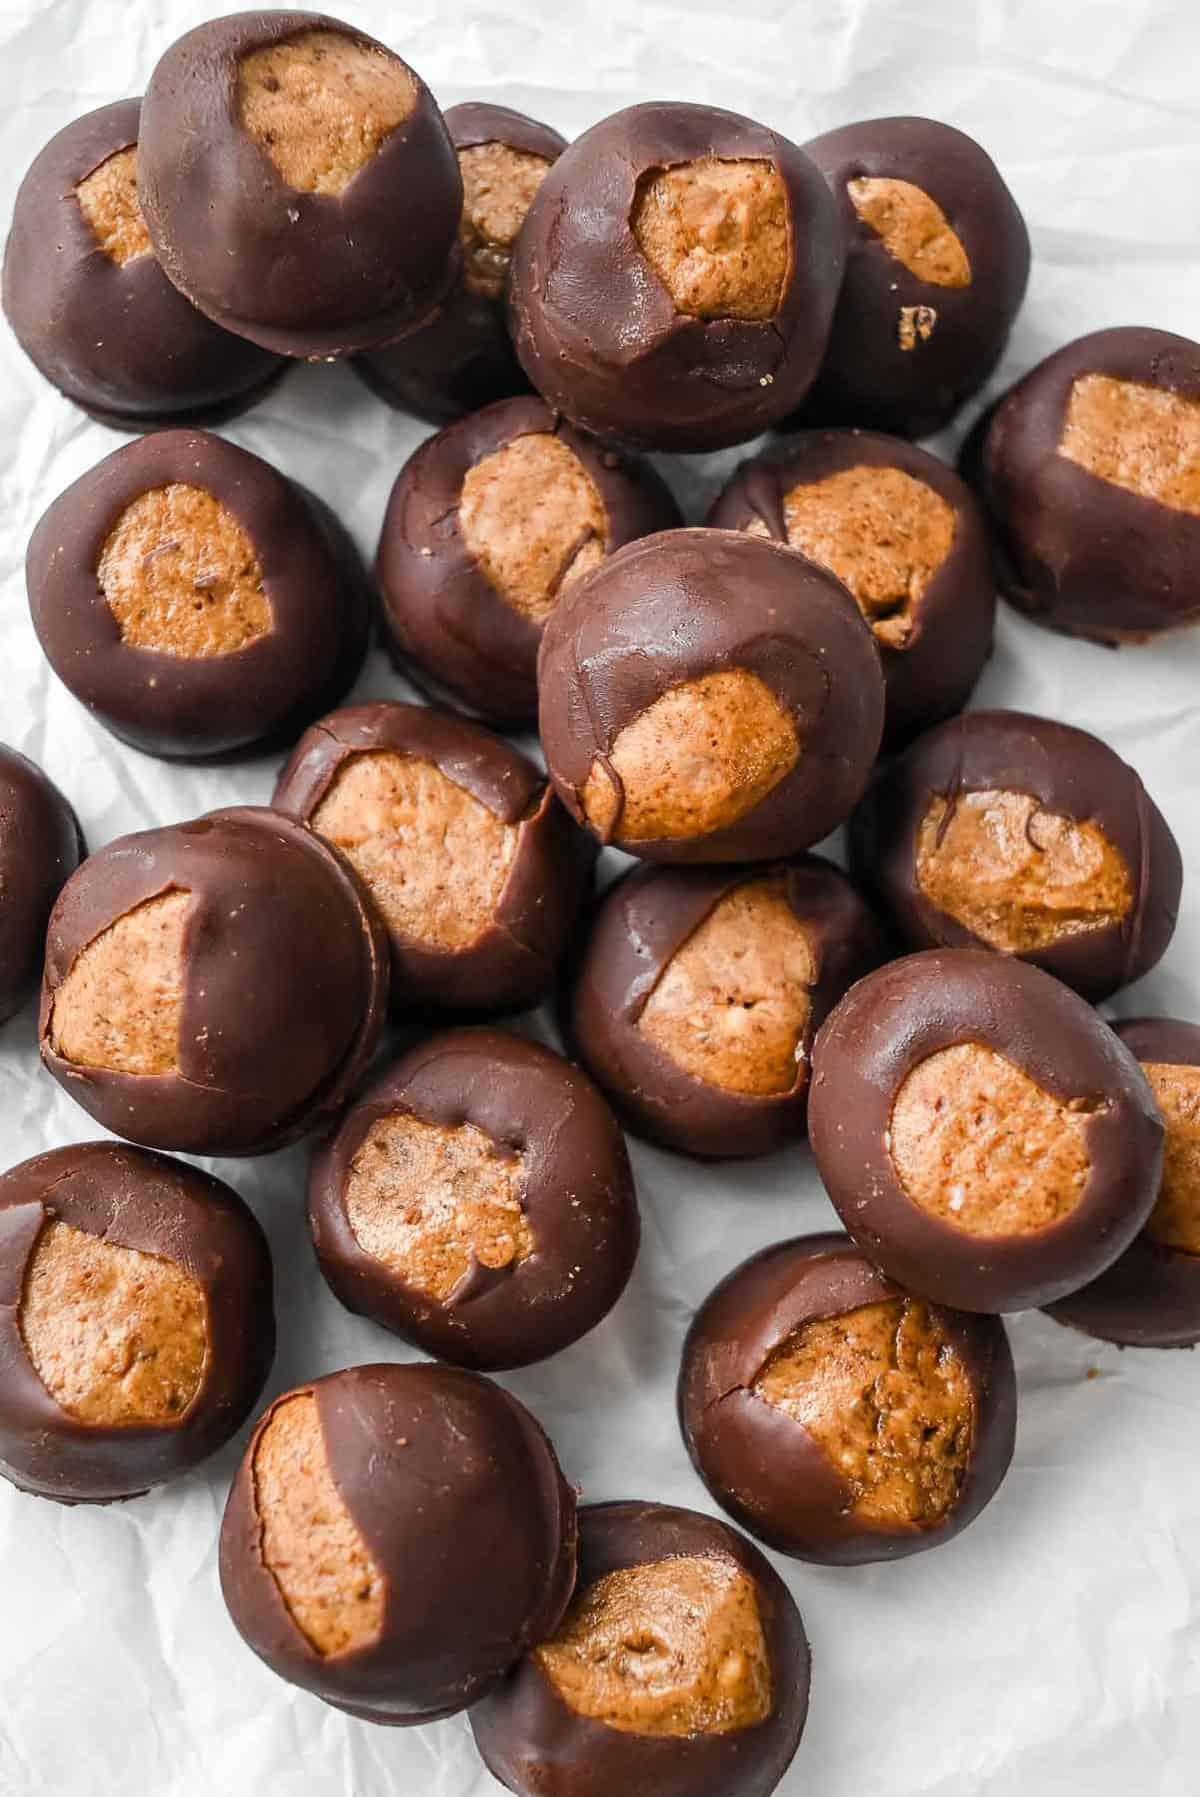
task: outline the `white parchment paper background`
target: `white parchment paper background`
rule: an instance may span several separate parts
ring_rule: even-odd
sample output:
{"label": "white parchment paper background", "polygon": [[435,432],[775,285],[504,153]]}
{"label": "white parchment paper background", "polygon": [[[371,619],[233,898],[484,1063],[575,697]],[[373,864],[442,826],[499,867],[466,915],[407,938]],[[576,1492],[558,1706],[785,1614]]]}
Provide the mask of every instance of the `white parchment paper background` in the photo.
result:
{"label": "white parchment paper background", "polygon": [[[893,1567],[825,1571],[779,1562],[806,1616],[816,1664],[810,1725],[783,1797],[1193,1797],[1200,1788],[1200,1356],[1106,1350],[1030,1314],[1012,1322],[1022,1401],[1016,1462],[992,1508],[958,1543]],[[485,97],[526,109],[571,134],[634,100],[686,98],[748,111],[800,140],[853,117],[912,111],[941,117],[978,136],[998,160],[1033,228],[1035,275],[997,386],[1070,337],[1107,324],[1149,323],[1200,336],[1200,13],[1194,0],[617,0],[343,0],[349,16],[405,53],[447,103]],[[20,1797],[483,1797],[498,1790],[479,1765],[463,1718],[418,1731],[370,1729],[275,1680],[239,1642],[217,1593],[215,1537],[237,1443],[199,1474],[128,1506],[68,1510],[0,1488],[0,1795]],[[551,1362],[505,1379],[544,1421],[587,1500],[640,1495],[711,1509],[679,1443],[672,1406],[679,1346],[691,1312],[719,1276],[760,1245],[832,1220],[806,1152],[721,1171],[636,1147],[646,1240],[632,1288],[600,1330]],[[0,331],[0,736],[37,758],[75,801],[90,841],[271,794],[273,763],[204,773],[168,767],[120,746],[89,720],[46,670],[27,619],[22,569],[27,534],[49,499],[120,441],[53,394]],[[1200,1018],[1200,634],[1120,655],[1055,639],[1007,613],[978,699],[1045,712],[1095,730],[1140,769],[1182,841],[1192,883],[1168,961],[1118,1006]],[[0,217],[34,151],[76,113],[140,91],[159,51],[207,10],[192,0],[0,0]],[[391,480],[424,431],[375,402],[346,370],[301,369],[228,435],[323,493],[371,551]],[[408,1357],[389,1335],[344,1313],[318,1279],[302,1218],[304,1152],[220,1166],[268,1226],[277,1261],[282,1346],[271,1389],[359,1360]],[[97,1131],[37,1066],[28,1016],[0,1039],[0,1166]],[[666,468],[695,520],[736,454]],[[375,658],[357,689],[370,697],[400,693],[400,682]]]}

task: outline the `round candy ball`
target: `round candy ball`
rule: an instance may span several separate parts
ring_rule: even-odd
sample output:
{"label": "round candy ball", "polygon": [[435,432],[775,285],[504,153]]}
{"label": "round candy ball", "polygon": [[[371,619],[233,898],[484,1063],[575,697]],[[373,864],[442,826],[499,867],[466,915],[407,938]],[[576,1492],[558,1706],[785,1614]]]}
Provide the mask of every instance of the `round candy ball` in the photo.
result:
{"label": "round candy ball", "polygon": [[850,823],[850,853],[853,868],[907,947],[981,947],[1043,967],[1094,1003],[1141,977],[1160,961],[1173,936],[1180,902],[1183,867],[1177,842],[1136,772],[1099,739],[1079,729],[1020,712],[978,710],[934,728],[879,772]]}
{"label": "round candy ball", "polygon": [[605,893],[581,956],[569,1000],[566,1030],[576,1053],[604,1089],[630,1128],[658,1144],[685,1153],[716,1157],[760,1155],[804,1136],[812,1041],[820,1024],[851,984],[886,958],[886,945],[878,925],[842,872],[815,856],[753,869],[675,869],[641,866],[621,879]]}
{"label": "round candy ball", "polygon": [[40,1023],[42,1060],[70,1096],[112,1132],[149,1146],[198,1154],[245,1156],[271,1152],[317,1127],[339,1108],[368,1065],[381,1033],[388,992],[388,951],[383,929],[348,863],[303,826],[267,808],[236,808],[117,839],[86,860],[65,886],[50,917]]}
{"label": "round candy ball", "polygon": [[57,894],[86,851],[81,831],[71,804],[35,763],[0,743],[0,1025],[15,1015],[36,990],[41,974],[47,922]]}
{"label": "round candy ball", "polygon": [[771,1797],[799,1746],[808,1708],[810,1656],[799,1612],[786,1586],[754,1546],[720,1520],[649,1501],[591,1505],[580,1512],[579,1579],[571,1606],[558,1629],[524,1658],[504,1682],[472,1710],[470,1720],[477,1746],[492,1774],[519,1797],[608,1797],[619,1791],[675,1797]]}
{"label": "round candy ball", "polygon": [[734,113],[699,105],[655,102],[624,109],[591,128],[565,150],[541,184],[513,250],[510,311],[516,351],[539,393],[578,426],[652,449],[701,452],[744,441],[775,423],[800,402],[816,372],[827,338],[842,272],[842,248],[835,208],[814,164],[786,138]]}
{"label": "round candy ball", "polygon": [[42,1153],[0,1177],[0,1472],[23,1490],[69,1503],[104,1502],[136,1496],[195,1467],[232,1437],[258,1400],[273,1359],[275,1340],[271,1261],[265,1237],[251,1212],[230,1187],[185,1162],[110,1142],[91,1142]]}
{"label": "round candy ball", "polygon": [[453,1714],[484,1695],[527,1648],[556,1629],[572,1592],[576,1561],[576,1506],[547,1437],[522,1403],[475,1373],[427,1364],[355,1366],[302,1385],[278,1398],[259,1421],[232,1487],[220,1534],[221,1588],[234,1623],[250,1647],[278,1676],[367,1721],[416,1725]]}
{"label": "round candy ball", "polygon": [[1149,1216],[1160,1184],[1163,1130],[1152,1093],[1134,1058],[1088,1004],[1040,969],[978,950],[932,950],[891,963],[856,984],[827,1021],[814,1044],[808,1130],[818,1170],[842,1222],[870,1260],[898,1283],[935,1301],[970,1311],[1007,1312],[1048,1304],[1090,1282],[1127,1248]]}
{"label": "round candy ball", "polygon": [[628,1281],[639,1246],[639,1212],[625,1142],[610,1110],[586,1076],[539,1043],[488,1029],[460,1029],[437,1034],[384,1070],[346,1112],[335,1135],[314,1160],[309,1189],[309,1216],[321,1270],[341,1301],[437,1357],[486,1371],[545,1359],[581,1338],[612,1309]]}
{"label": "round candy ball", "polygon": [[721,1282],[697,1312],[684,1347],[679,1387],[680,1420],[687,1448],[711,1495],[738,1521],[780,1552],[819,1563],[849,1564],[900,1558],[941,1544],[968,1526],[995,1495],[1013,1455],[1016,1413],[1015,1371],[1001,1320],[949,1309],[904,1290],[875,1269],[847,1237],[832,1233],[802,1237],[770,1247],[742,1264]]}
{"label": "round candy ball", "polygon": [[540,732],[549,772],[567,809],[600,839],[651,861],[709,863],[779,858],[809,847],[841,823],[864,789],[881,738],[884,696],[877,649],[857,607],[837,578],[781,546],[742,533],[689,529],[658,533],[620,551],[564,597],[546,625],[539,660]]}
{"label": "round candy ball", "polygon": [[386,631],[397,663],[418,685],[502,728],[531,724],[537,713],[537,655],[545,625],[563,595],[610,553],[635,539],[682,523],[680,513],[664,483],[648,464],[615,452],[573,429],[541,400],[533,397],[503,401],[452,425],[424,442],[404,466],[391,492],[375,561]]}
{"label": "round candy ball", "polygon": [[139,196],[154,249],[169,278],[203,313],[256,344],[292,357],[332,357],[394,339],[429,314],[457,278],[455,246],[463,199],[457,161],[440,113],[426,86],[402,59],[360,30],[323,14],[260,10],[213,19],[182,36],[166,51],[151,76],[143,107],[139,145]]}

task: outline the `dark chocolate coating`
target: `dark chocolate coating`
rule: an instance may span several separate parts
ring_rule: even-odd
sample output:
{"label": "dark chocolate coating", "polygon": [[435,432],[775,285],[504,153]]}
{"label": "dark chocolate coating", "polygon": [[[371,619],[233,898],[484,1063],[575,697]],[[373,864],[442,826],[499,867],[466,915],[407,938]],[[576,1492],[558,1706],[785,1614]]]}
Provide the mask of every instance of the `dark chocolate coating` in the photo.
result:
{"label": "dark chocolate coating", "polygon": [[[1089,1335],[1123,1346],[1150,1348],[1190,1347],[1200,1342],[1200,1257],[1156,1240],[1144,1229],[1120,1258],[1093,1282],[1047,1309],[1050,1316]],[[1168,1018],[1146,1017],[1116,1021],[1111,1026],[1139,1062],[1200,1067],[1200,1026]]]}
{"label": "dark chocolate coating", "polygon": [[[631,1275],[641,1236],[636,1195],[624,1139],[608,1106],[585,1074],[539,1043],[490,1029],[459,1029],[435,1035],[387,1067],[346,1112],[334,1137],[315,1156],[309,1187],[309,1219],[322,1272],[341,1302],[438,1358],[486,1371],[532,1364],[578,1341],[612,1309]],[[521,1204],[533,1235],[533,1252],[522,1261],[496,1271],[473,1261],[469,1272],[445,1301],[408,1283],[360,1245],[345,1210],[345,1191],[353,1163],[374,1123],[400,1113],[449,1128],[469,1123],[489,1137],[501,1153],[520,1152],[527,1161]]]}
{"label": "dark chocolate coating", "polygon": [[[461,278],[431,318],[397,343],[383,346],[354,359],[353,366],[365,383],[387,403],[438,426],[474,410],[531,390],[511,344],[504,301],[471,292]],[[510,108],[483,102],[467,102],[448,109],[443,118],[456,152],[494,142],[552,163],[566,146],[566,139],[552,128]]]}
{"label": "dark chocolate coating", "polygon": [[607,762],[619,733],[669,689],[724,669],[749,669],[771,690],[795,726],[801,752],[795,765],[756,806],[733,823],[702,836],[631,842],[622,837],[618,810],[610,840],[644,859],[674,863],[755,860],[789,855],[812,845],[840,824],[862,794],[879,745],[885,704],[875,640],[846,590],[832,575],[788,549],[741,533],[687,529],[659,533],[620,550],[566,594],[547,622],[539,658],[540,733],[550,775],[569,812],[587,827],[580,796],[594,761]]}
{"label": "dark chocolate coating", "polygon": [[106,105],[75,120],[53,137],[31,164],[18,193],[4,260],[2,305],[20,344],[42,374],[71,400],[102,421],[129,430],[231,417],[259,399],[285,366],[278,357],[220,328],[182,298],[149,252],[119,264],[102,250],[75,196],[78,185],[112,156],[137,144],[141,101],[134,99]]}
{"label": "dark chocolate coating", "polygon": [[[255,455],[206,432],[173,431],[150,434],[105,458],[53,500],[34,530],[27,553],[26,576],[32,620],[42,647],[57,676],[106,728],[144,752],[170,759],[204,760],[253,752],[293,736],[342,695],[357,673],[367,647],[370,592],[343,530],[324,506]],[[256,553],[273,616],[271,630],[239,650],[205,657],[175,655],[126,644],[96,575],[105,543],[124,510],[143,494],[174,482],[209,491],[242,525]]]}
{"label": "dark chocolate coating", "polygon": [[918,883],[916,848],[921,821],[936,795],[956,804],[961,794],[984,790],[1009,790],[1033,796],[1047,813],[1097,826],[1125,863],[1133,896],[1132,909],[1121,922],[1070,934],[1019,957],[1053,974],[1093,1003],[1143,976],[1162,958],[1174,933],[1181,896],[1182,862],[1176,839],[1135,771],[1096,736],[1060,723],[1015,711],[971,711],[925,734],[897,759],[880,770],[850,822],[850,864],[908,949],[978,947],[999,954],[926,897]]}
{"label": "dark chocolate coating", "polygon": [[681,1430],[696,1470],[715,1500],[742,1525],[778,1551],[809,1562],[848,1565],[906,1557],[950,1540],[975,1519],[995,1494],[1012,1459],[1016,1419],[1016,1379],[1008,1339],[1001,1319],[939,1308],[938,1319],[970,1383],[975,1425],[958,1499],[937,1523],[893,1527],[854,1514],[856,1488],[801,1423],[757,1394],[753,1387],[768,1359],[806,1324],[904,1295],[900,1287],[874,1268],[849,1238],[834,1232],[805,1236],[771,1246],[747,1260],[720,1282],[695,1315],[683,1351],[678,1393]]}
{"label": "dark chocolate coating", "polygon": [[[89,858],[65,886],[49,921],[40,1026],[42,1060],[61,1085],[91,1116],[118,1135],[158,1148],[199,1154],[248,1156],[270,1152],[317,1128],[340,1107],[369,1064],[382,1030],[388,991],[387,940],[348,862],[305,827],[264,806],[221,809],[189,822],[120,837]],[[174,888],[192,893],[184,940],[184,977],[178,1073],[136,1075],[67,1062],[54,1051],[50,1031],[55,996],[80,951],[127,911]]]}
{"label": "dark chocolate coating", "polygon": [[964,472],[976,480],[997,534],[1003,595],[1037,622],[1063,633],[1115,645],[1195,622],[1200,615],[1200,515],[1163,504],[1103,479],[1058,452],[1074,381],[1095,373],[1173,393],[1200,404],[1200,344],[1174,334],[1142,326],[1099,331],[1075,340],[1040,363],[996,405],[964,459]]}
{"label": "dark chocolate coating", "polygon": [[620,1791],[639,1797],[767,1797],[783,1777],[797,1750],[807,1716],[811,1660],[801,1617],[788,1588],[754,1546],[722,1522],[690,1510],[650,1502],[628,1501],[587,1506],[580,1513],[578,1590],[582,1591],[612,1572],[676,1558],[714,1558],[735,1565],[754,1585],[771,1675],[771,1709],[762,1723],[723,1733],[653,1736],[619,1730],[571,1711],[550,1682],[535,1655],[527,1655],[500,1686],[472,1710],[470,1720],[477,1747],[492,1774],[519,1797],[612,1797]]}
{"label": "dark chocolate coating", "polygon": [[59,891],[87,850],[72,805],[35,763],[6,745],[0,744],[0,1025],[16,1014],[37,989],[41,973],[47,922]]}
{"label": "dark chocolate coating", "polygon": [[649,464],[614,452],[575,430],[538,397],[505,400],[459,421],[425,441],[409,459],[395,481],[385,515],[376,560],[385,628],[396,664],[420,686],[501,728],[530,724],[537,715],[537,658],[544,627],[509,604],[491,583],[465,542],[458,517],[463,483],[473,466],[522,436],[553,434],[575,455],[598,492],[606,519],[606,548],[611,552],[634,540],[683,522],[669,489]]}
{"label": "dark chocolate coating", "polygon": [[[604,1089],[629,1128],[664,1147],[704,1157],[737,1157],[769,1152],[805,1134],[811,1046],[818,1027],[851,984],[886,959],[887,947],[879,926],[842,872],[820,858],[808,856],[781,865],[744,869],[667,869],[643,866],[628,873],[605,893],[583,952],[568,1007],[567,1029],[575,1052]],[[690,1074],[639,1030],[640,1015],[670,962],[721,901],[737,887],[776,874],[784,875],[789,908],[804,923],[814,967],[810,1014],[797,1047],[796,1077],[789,1091],[765,1095],[737,1093]]]}
{"label": "dark chocolate coating", "polygon": [[[265,1236],[253,1215],[232,1188],[196,1167],[140,1149],[103,1141],[60,1148],[28,1160],[0,1176],[0,1472],[25,1491],[71,1503],[112,1501],[141,1494],[199,1465],[235,1434],[259,1398],[274,1356],[275,1338],[271,1260]],[[208,1348],[200,1386],[186,1410],[170,1423],[106,1425],[80,1420],[59,1405],[39,1378],[25,1344],[19,1315],[26,1274],[43,1225],[55,1221],[177,1265],[201,1287],[205,1302]]]}
{"label": "dark chocolate coating", "polygon": [[[1025,293],[1030,265],[1030,242],[1023,217],[991,158],[968,136],[943,123],[924,118],[900,117],[856,122],[817,137],[803,146],[832,189],[846,243],[846,270],[823,363],[802,412],[805,422],[862,425],[908,437],[926,437],[941,429],[984,382],[1002,353]],[[859,177],[907,181],[936,201],[966,252],[972,273],[968,286],[953,287],[922,281],[886,248],[883,240],[854,210],[847,183]],[[930,307],[938,314],[931,335],[902,350],[899,318],[903,307]]]}
{"label": "dark chocolate coating", "polygon": [[201,24],[171,45],[153,70],[143,106],[139,153],[139,197],[155,251],[170,280],[202,311],[228,329],[284,356],[333,357],[394,339],[429,315],[457,275],[455,244],[462,203],[462,185],[454,150],[433,97],[413,70],[414,108],[339,193],[300,192],[286,184],[271,159],[242,127],[238,111],[238,67],[247,55],[310,31],[330,31],[376,51],[385,49],[360,29],[319,13],[263,10],[230,15]]}
{"label": "dark chocolate coating", "polygon": [[[895,961],[857,983],[827,1021],[814,1044],[808,1132],[819,1171],[841,1221],[869,1259],[898,1283],[937,1302],[970,1311],[1006,1312],[1046,1305],[1086,1284],[1114,1261],[1138,1234],[1156,1200],[1162,1160],[1163,1126],[1148,1083],[1129,1052],[1085,1001],[1038,968],[976,949],[936,949]],[[920,1063],[947,1047],[977,1043],[1006,1058],[1056,1100],[1084,1099],[1097,1107],[1082,1126],[1090,1167],[1080,1200],[1061,1220],[1037,1231],[991,1237],[963,1230],[929,1213],[907,1196],[891,1157],[890,1132],[893,1102],[903,1081]]]}
{"label": "dark chocolate coating", "polygon": [[[646,448],[688,452],[717,449],[747,440],[777,422],[800,402],[815,376],[827,339],[844,262],[836,209],[813,164],[790,140],[740,115],[708,106],[669,102],[633,106],[610,116],[583,134],[560,156],[535,197],[515,247],[511,270],[511,325],[517,354],[538,391],[578,426]],[[657,169],[708,157],[771,161],[788,192],[791,260],[778,310],[770,319],[702,318],[681,314],[642,254],[630,222],[641,178]]]}
{"label": "dark chocolate coating", "polygon": [[465,790],[506,825],[521,825],[521,835],[496,911],[486,929],[466,947],[445,949],[385,925],[391,950],[393,1002],[404,1009],[415,1003],[435,1010],[485,1012],[520,1009],[540,1002],[550,989],[590,883],[594,856],[590,839],[574,826],[539,770],[510,745],[462,718],[428,707],[379,700],[330,713],[303,735],[280,775],[271,804],[308,825],[341,769],[358,754],[381,751],[424,759]]}
{"label": "dark chocolate coating", "polygon": [[[219,1561],[222,1592],[236,1626],[252,1650],[279,1676],[364,1720],[411,1726],[454,1713],[486,1693],[531,1644],[554,1632],[570,1598],[576,1566],[576,1504],[546,1436],[530,1412],[504,1389],[471,1372],[423,1363],[362,1365],[339,1371],[282,1395],[261,1418],[233,1484],[222,1524]],[[279,1406],[300,1392],[315,1397],[332,1481],[386,1586],[381,1634],[374,1643],[323,1659],[297,1627],[264,1560],[254,1487],[254,1455],[262,1432]]]}
{"label": "dark chocolate coating", "polygon": [[877,636],[886,692],[885,736],[891,746],[963,709],[992,650],[996,582],[987,530],[974,496],[955,472],[932,455],[900,439],[857,430],[804,432],[741,464],[714,503],[707,522],[713,527],[741,530],[764,525],[772,540],[787,544],[784,499],[795,486],[815,484],[837,474],[862,467],[896,469],[938,494],[955,513],[955,531],[949,552],[911,608],[911,632],[902,649]]}

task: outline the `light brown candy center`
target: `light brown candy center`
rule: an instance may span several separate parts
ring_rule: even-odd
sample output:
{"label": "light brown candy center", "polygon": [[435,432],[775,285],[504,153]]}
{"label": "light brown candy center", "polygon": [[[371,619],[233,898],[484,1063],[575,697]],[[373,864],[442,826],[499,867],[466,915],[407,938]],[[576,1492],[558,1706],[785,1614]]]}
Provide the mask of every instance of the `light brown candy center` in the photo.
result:
{"label": "light brown candy center", "polygon": [[1200,515],[1200,402],[1165,389],[1100,374],[1086,374],[1073,382],[1058,453],[1102,480],[1171,509]]}
{"label": "light brown candy center", "polygon": [[1200,1068],[1182,1064],[1150,1063],[1143,1065],[1166,1127],[1162,1181],[1158,1201],[1146,1227],[1152,1240],[1185,1253],[1200,1255]]}
{"label": "light brown candy center", "polygon": [[650,171],[639,180],[631,223],[639,248],[681,313],[702,318],[768,319],[779,310],[788,277],[791,253],[789,206],[786,188],[773,162],[760,159],[728,159],[706,156],[690,162]]}
{"label": "light brown candy center", "polygon": [[936,201],[927,192],[911,182],[894,178],[858,177],[849,181],[847,190],[857,215],[883,242],[888,252],[919,280],[937,286],[960,288],[970,285],[972,273],[967,251]]}
{"label": "light brown candy center", "polygon": [[464,206],[459,235],[464,261],[464,282],[470,293],[497,300],[504,294],[514,241],[536,193],[550,165],[544,157],[516,149],[497,140],[459,150],[458,159],[464,187]]}
{"label": "light brown candy center", "polygon": [[565,588],[601,564],[607,547],[607,515],[597,487],[578,456],[552,433],[536,433],[518,437],[474,464],[464,479],[459,502],[459,523],[464,542],[490,584],[513,609],[536,623],[545,622]]}
{"label": "light brown candy center", "polygon": [[145,901],[116,920],[81,950],[55,994],[49,1026],[54,1054],[71,1063],[137,1075],[178,1073],[184,986],[184,940],[190,893],[174,890]]}
{"label": "light brown candy center", "polygon": [[151,252],[151,243],[137,196],[137,146],[130,146],[114,153],[76,185],[75,194],[84,216],[103,253],[119,266]]}
{"label": "light brown candy center", "polygon": [[236,83],[239,118],[248,135],[266,152],[283,181],[296,192],[339,194],[413,110],[418,92],[411,73],[398,58],[335,31],[310,30],[249,53],[241,59]]}

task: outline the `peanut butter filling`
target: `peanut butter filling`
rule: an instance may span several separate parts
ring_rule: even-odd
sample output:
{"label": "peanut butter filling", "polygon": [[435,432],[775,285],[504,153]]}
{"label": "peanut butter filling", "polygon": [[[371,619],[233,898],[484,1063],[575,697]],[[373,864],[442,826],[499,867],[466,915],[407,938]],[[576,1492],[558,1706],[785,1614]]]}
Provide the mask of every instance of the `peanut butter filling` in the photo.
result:
{"label": "peanut butter filling", "polygon": [[81,950],[55,994],[50,1022],[53,1053],[70,1063],[137,1075],[178,1073],[185,976],[184,941],[190,893],[174,890],[141,903],[116,920]]}
{"label": "peanut butter filling", "polygon": [[617,735],[610,758],[619,786],[603,762],[595,760],[580,797],[586,817],[602,835],[629,842],[700,837],[731,825],[755,808],[789,774],[801,754],[795,727],[772,690],[751,670],[734,668],[698,677],[667,690]]}
{"label": "peanut butter filling", "polygon": [[954,799],[933,795],[917,832],[915,867],[917,883],[924,897],[980,940],[1003,952],[1021,954],[1045,948],[1060,940],[1120,923],[1131,911],[1134,895],[1127,863],[1096,824],[1045,811],[1032,795],[1006,790],[989,789],[958,794]]}
{"label": "peanut butter filling", "polygon": [[26,1273],[19,1318],[23,1340],[38,1377],[60,1407],[81,1421],[102,1426],[173,1423],[184,1415],[200,1388],[208,1350],[207,1309],[202,1286],[177,1264],[160,1256],[117,1245],[59,1220],[42,1228]]}
{"label": "peanut butter filling", "polygon": [[684,1071],[711,1085],[740,1094],[762,1096],[791,1091],[800,1081],[815,969],[807,931],[788,903],[785,878],[771,877],[738,886],[724,896],[664,968],[638,1022],[639,1031]]}
{"label": "peanut butter filling", "polygon": [[1162,388],[1099,374],[1086,374],[1073,382],[1058,453],[1102,480],[1177,511],[1200,515],[1200,402]]}
{"label": "peanut butter filling", "polygon": [[346,855],[370,891],[391,930],[414,941],[447,952],[468,948],[492,925],[520,842],[521,824],[508,825],[433,764],[413,755],[381,750],[352,755],[342,765],[312,817],[312,827]]}
{"label": "peanut butter filling", "polygon": [[481,1129],[468,1123],[444,1127],[399,1111],[374,1122],[353,1160],[345,1190],[346,1214],[358,1244],[406,1283],[444,1303],[475,1264],[494,1271],[520,1264],[534,1250],[534,1237],[522,1207],[527,1171],[525,1156],[503,1150]]}
{"label": "peanut butter filling", "polygon": [[903,179],[858,177],[849,181],[846,188],[858,217],[882,240],[888,252],[919,280],[930,284],[952,288],[963,288],[971,283],[972,273],[967,251],[936,201],[925,190]]}
{"label": "peanut butter filling", "polygon": [[125,643],[132,647],[185,658],[210,658],[236,653],[271,632],[272,606],[265,592],[263,572],[249,537],[238,519],[207,490],[180,482],[143,493],[123,510],[105,540],[97,569],[98,581]]}
{"label": "peanut butter filling", "polygon": [[686,1556],[611,1571],[577,1594],[557,1635],[535,1651],[541,1670],[571,1712],[621,1732],[654,1737],[679,1737],[726,1734],[755,1726],[770,1714],[772,1699],[772,1678],[755,1586],[740,1568],[716,1557]]}
{"label": "peanut butter filling", "polygon": [[240,60],[237,79],[237,108],[244,131],[266,152],[284,183],[297,192],[339,194],[413,110],[418,92],[411,73],[398,58],[333,30],[309,30],[249,53]]}
{"label": "peanut butter filling", "polygon": [[769,319],[779,310],[791,266],[790,213],[786,188],[773,162],[761,159],[724,159],[707,156],[671,167],[650,170],[640,178],[630,222],[640,250],[682,314],[704,318]]}
{"label": "peanut butter filling", "polygon": [[506,286],[514,241],[550,164],[544,157],[516,149],[497,140],[459,150],[458,159],[464,187],[464,206],[459,235],[464,261],[464,282],[469,292],[491,299],[501,299]]}
{"label": "peanut butter filling", "polygon": [[1163,1172],[1159,1198],[1146,1227],[1152,1241],[1188,1254],[1200,1255],[1200,1067],[1166,1063],[1148,1063],[1143,1066],[1166,1126]]}
{"label": "peanut butter filling", "polygon": [[343,1501],[332,1476],[315,1398],[309,1393],[299,1393],[280,1402],[255,1444],[252,1468],[254,1506],[259,1523],[262,1561],[275,1582],[293,1622],[315,1652],[327,1658],[369,1647],[378,1640],[384,1618],[386,1584]]}
{"label": "peanut butter filling", "polygon": [[805,1324],[772,1354],[753,1385],[756,1394],[800,1423],[852,1486],[852,1515],[888,1527],[926,1526],[942,1522],[957,1502],[971,1454],[974,1429],[974,1401],[970,1379],[936,1309],[920,1298],[896,1297]]}
{"label": "peanut butter filling", "polygon": [[76,185],[75,194],[86,221],[104,254],[121,267],[136,257],[151,253],[151,243],[137,196],[137,146],[130,146],[114,153]]}
{"label": "peanut butter filling", "polygon": [[513,610],[539,624],[554,610],[562,590],[601,564],[607,548],[607,519],[598,489],[579,457],[552,433],[537,433],[517,437],[471,466],[463,482],[459,504],[459,524],[464,543],[490,584]]}
{"label": "peanut butter filling", "polygon": [[903,1081],[893,1103],[888,1145],[900,1181],[909,1198],[927,1212],[967,1234],[989,1237],[1024,1236],[1055,1225],[1073,1212],[1081,1200],[1092,1168],[1085,1130],[1097,1103],[1082,1097],[1065,1102],[1049,1094],[1009,1059],[978,1043],[967,1042],[938,1051],[920,1063]]}

